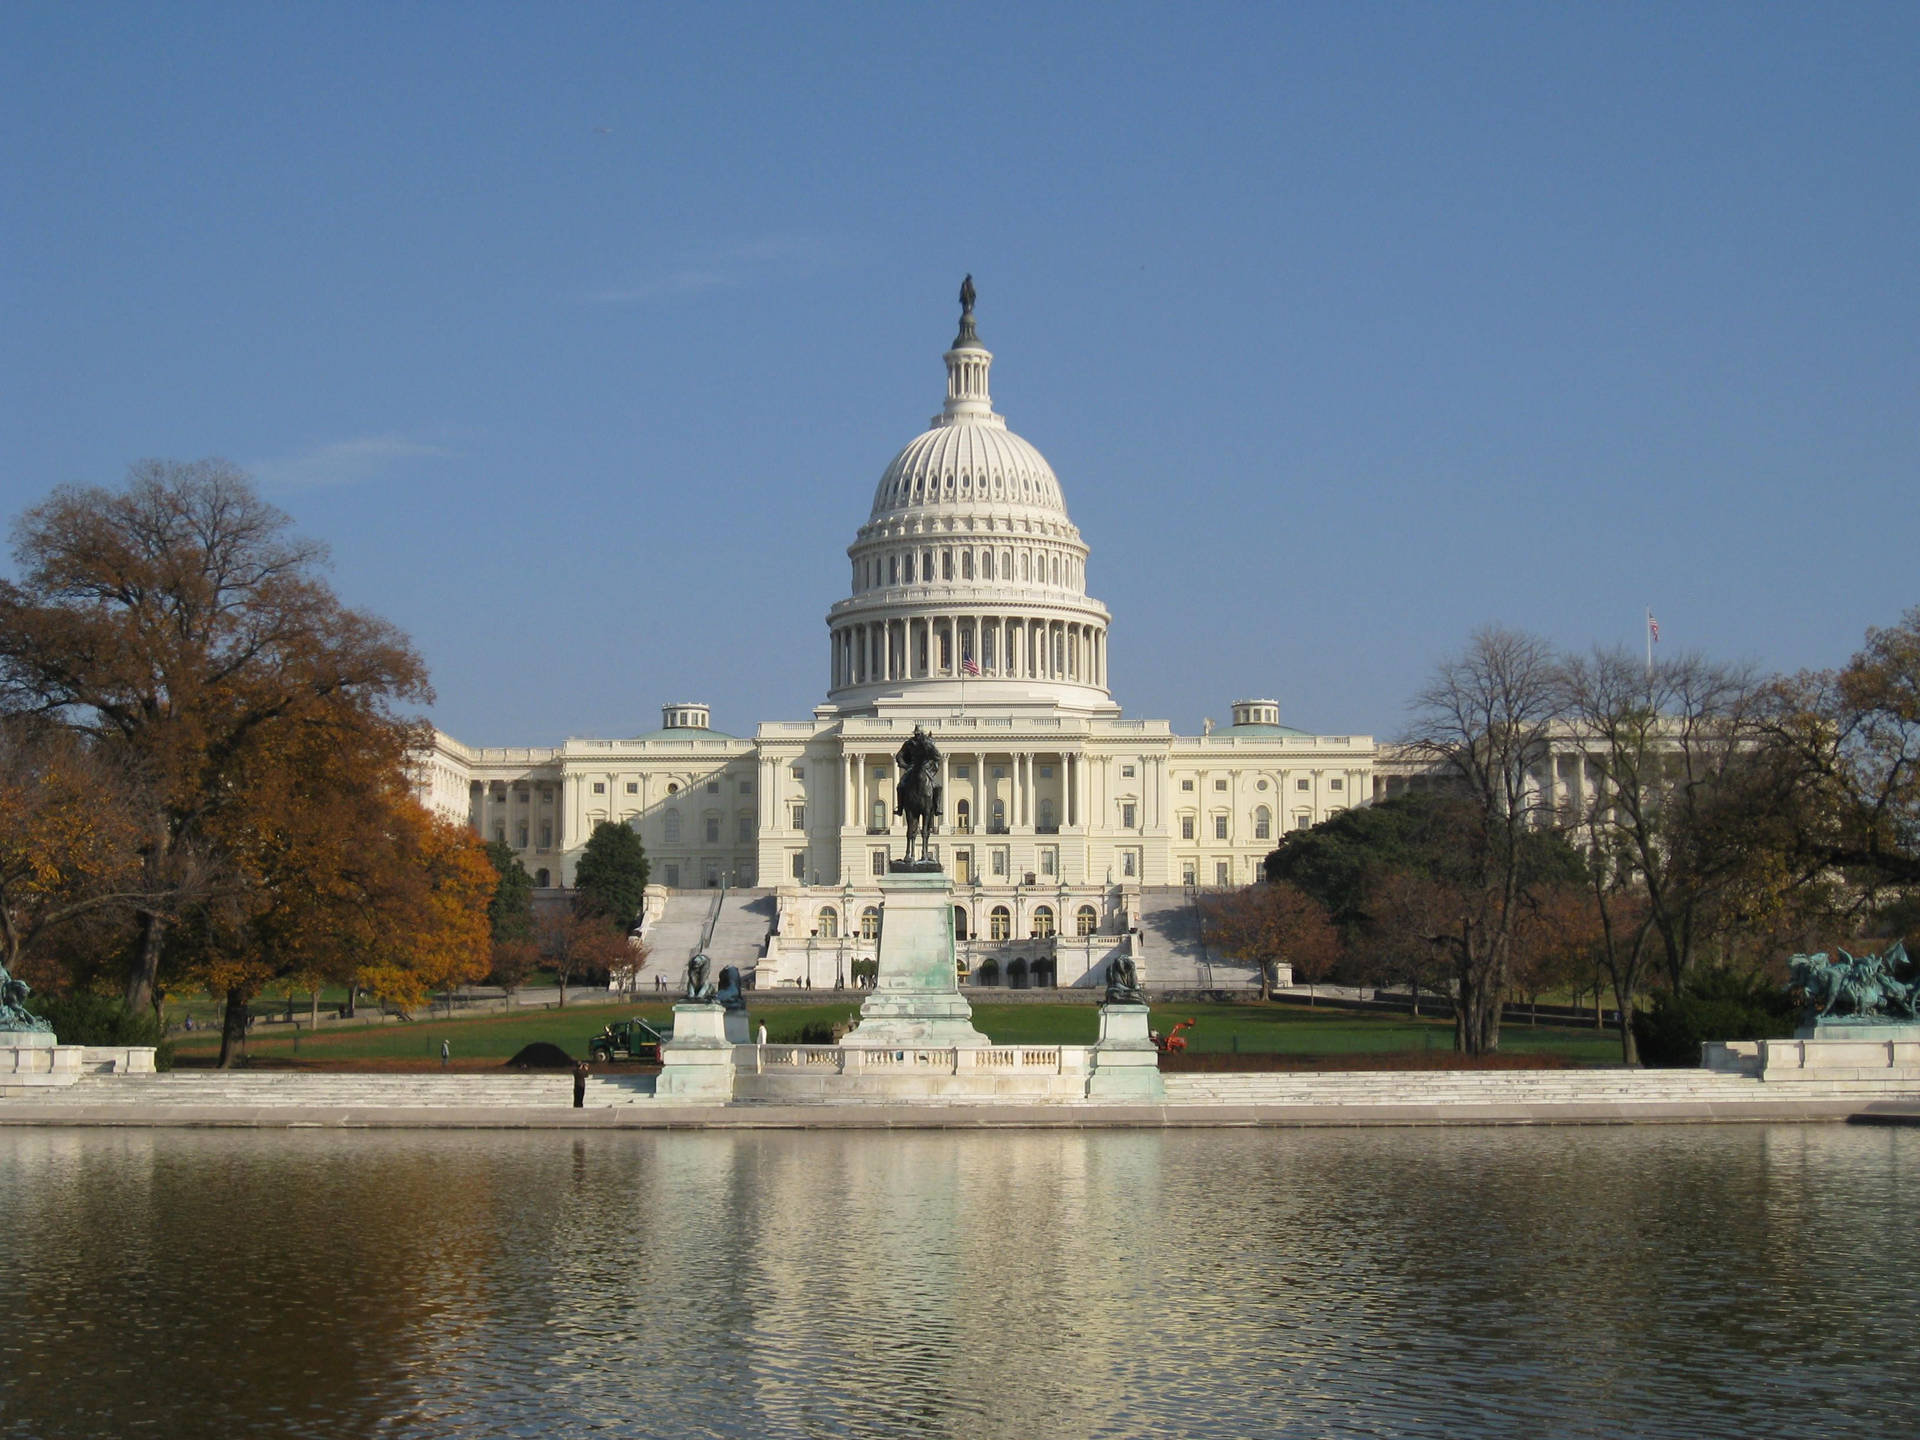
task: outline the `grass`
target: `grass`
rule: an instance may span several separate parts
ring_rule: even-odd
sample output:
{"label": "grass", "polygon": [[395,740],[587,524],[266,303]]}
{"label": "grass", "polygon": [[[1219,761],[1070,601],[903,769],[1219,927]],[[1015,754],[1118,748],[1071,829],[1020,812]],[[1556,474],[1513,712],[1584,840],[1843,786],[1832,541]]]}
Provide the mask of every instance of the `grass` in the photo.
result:
{"label": "grass", "polygon": [[[610,1020],[635,1015],[661,1026],[671,1022],[670,1002],[621,1002],[451,1018],[424,1016],[417,1020],[299,1034],[283,1026],[256,1025],[247,1045],[249,1057],[266,1062],[438,1062],[442,1040],[448,1043],[456,1066],[497,1065],[534,1040],[546,1040],[584,1058],[589,1041]],[[1251,1003],[1154,1006],[1151,1023],[1164,1034],[1188,1016],[1198,1023],[1185,1034],[1193,1054],[1380,1055],[1451,1050],[1451,1021],[1359,1013],[1326,1007]],[[1090,1005],[998,1004],[975,1003],[974,1025],[997,1042],[1012,1044],[1092,1044],[1097,1037],[1098,1011]],[[1618,1039],[1610,1032],[1507,1023],[1502,1029],[1502,1050],[1516,1054],[1548,1054],[1582,1065],[1618,1061]],[[845,1023],[857,1013],[857,1002],[849,997],[838,1002],[750,1011],[755,1032],[764,1023],[773,1043],[793,1042],[804,1025]],[[217,1030],[176,1037],[178,1062],[208,1064],[218,1053]]]}

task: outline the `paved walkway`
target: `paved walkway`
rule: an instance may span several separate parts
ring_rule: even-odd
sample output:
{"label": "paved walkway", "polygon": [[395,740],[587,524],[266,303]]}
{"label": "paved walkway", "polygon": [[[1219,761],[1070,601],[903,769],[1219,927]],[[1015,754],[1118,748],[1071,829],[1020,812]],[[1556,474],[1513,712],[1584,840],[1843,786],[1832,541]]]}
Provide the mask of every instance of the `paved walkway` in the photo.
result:
{"label": "paved walkway", "polygon": [[64,1089],[0,1100],[0,1125],[213,1126],[281,1128],[1032,1128],[1568,1124],[1844,1120],[1920,1124],[1920,1089],[1837,1082],[1775,1084],[1707,1071],[1568,1070],[1475,1072],[1179,1073],[1167,1075],[1165,1105],[956,1103],[952,1102],[692,1105],[656,1100],[651,1076],[593,1077],[582,1110],[571,1107],[572,1079],[567,1074],[376,1074],[288,1072],[176,1072],[150,1077],[90,1077]]}

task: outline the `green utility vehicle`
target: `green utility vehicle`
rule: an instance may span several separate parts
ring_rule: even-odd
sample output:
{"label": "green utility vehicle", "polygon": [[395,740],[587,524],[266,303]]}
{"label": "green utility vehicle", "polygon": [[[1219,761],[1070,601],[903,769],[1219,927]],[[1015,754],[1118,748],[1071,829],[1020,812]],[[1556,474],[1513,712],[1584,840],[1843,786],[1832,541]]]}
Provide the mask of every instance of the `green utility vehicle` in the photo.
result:
{"label": "green utility vehicle", "polygon": [[655,1061],[660,1060],[660,1046],[666,1036],[643,1020],[637,1018],[610,1023],[589,1042],[590,1058],[597,1063],[620,1059]]}

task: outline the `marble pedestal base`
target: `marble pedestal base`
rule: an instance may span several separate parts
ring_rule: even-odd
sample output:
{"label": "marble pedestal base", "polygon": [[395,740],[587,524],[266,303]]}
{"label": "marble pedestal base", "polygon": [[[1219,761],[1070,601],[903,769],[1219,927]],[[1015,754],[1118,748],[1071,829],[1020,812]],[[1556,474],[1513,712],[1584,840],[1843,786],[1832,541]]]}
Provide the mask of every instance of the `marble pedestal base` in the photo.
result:
{"label": "marble pedestal base", "polygon": [[1149,1034],[1149,1008],[1143,1004],[1110,1003],[1101,1005],[1099,1038],[1091,1053],[1092,1069],[1087,1082],[1088,1100],[1137,1103],[1158,1103],[1165,1100],[1165,1087],[1158,1065],[1158,1052]]}
{"label": "marble pedestal base", "polygon": [[971,1025],[971,1005],[959,992],[955,964],[955,945],[949,883],[943,872],[891,873],[880,880],[883,897],[875,987],[862,1004],[860,1023],[842,1040],[843,1047],[885,1049],[986,1047],[992,1042]]}
{"label": "marble pedestal base", "polygon": [[662,1069],[656,1081],[655,1095],[660,1099],[726,1104],[733,1096],[733,1041],[729,1034],[731,1020],[737,1015],[739,1030],[744,1040],[746,1012],[728,1012],[718,1003],[683,1003],[675,1006],[672,1037],[661,1045]]}
{"label": "marble pedestal base", "polygon": [[1708,1043],[1703,1048],[1703,1068],[1751,1075],[1768,1082],[1857,1081],[1920,1082],[1920,1024],[1841,1021],[1806,1026],[1796,1038]]}

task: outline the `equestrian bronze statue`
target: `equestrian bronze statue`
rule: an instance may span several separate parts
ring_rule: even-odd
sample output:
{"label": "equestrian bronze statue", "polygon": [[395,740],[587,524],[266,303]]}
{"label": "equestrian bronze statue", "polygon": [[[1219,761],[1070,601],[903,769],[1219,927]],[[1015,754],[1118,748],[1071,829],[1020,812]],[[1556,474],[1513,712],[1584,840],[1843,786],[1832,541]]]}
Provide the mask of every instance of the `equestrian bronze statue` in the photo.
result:
{"label": "equestrian bronze statue", "polygon": [[[905,816],[907,824],[906,848],[898,868],[939,868],[928,855],[928,838],[942,812],[943,788],[939,782],[941,753],[923,729],[916,724],[914,731],[898,752],[896,760],[900,768],[894,813]],[[915,860],[914,843],[916,833],[919,839],[919,858]]]}

